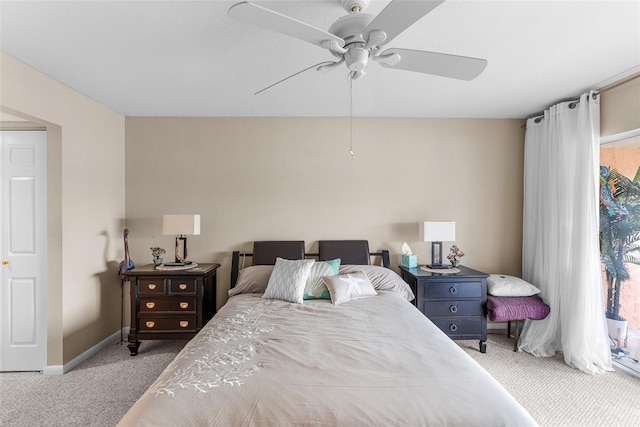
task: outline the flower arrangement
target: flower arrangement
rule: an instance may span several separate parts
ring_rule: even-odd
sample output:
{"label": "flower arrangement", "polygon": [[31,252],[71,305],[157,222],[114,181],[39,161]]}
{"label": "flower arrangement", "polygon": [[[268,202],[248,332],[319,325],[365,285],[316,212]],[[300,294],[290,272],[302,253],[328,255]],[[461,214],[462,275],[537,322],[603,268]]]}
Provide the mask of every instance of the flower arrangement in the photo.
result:
{"label": "flower arrangement", "polygon": [[161,258],[164,253],[166,253],[166,251],[164,248],[158,247],[151,247],[150,250],[152,251],[152,255],[154,259],[156,259]]}
{"label": "flower arrangement", "polygon": [[454,246],[451,246],[449,256],[448,254],[447,259],[453,263],[454,262],[459,262],[460,258],[464,256],[465,255],[456,245],[452,245]]}

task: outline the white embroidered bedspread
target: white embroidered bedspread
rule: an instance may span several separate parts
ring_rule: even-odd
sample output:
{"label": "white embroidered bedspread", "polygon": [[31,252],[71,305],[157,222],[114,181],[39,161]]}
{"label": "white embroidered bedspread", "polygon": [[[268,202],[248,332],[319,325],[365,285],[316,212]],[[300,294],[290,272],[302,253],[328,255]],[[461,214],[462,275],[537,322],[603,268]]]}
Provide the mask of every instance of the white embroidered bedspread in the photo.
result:
{"label": "white embroidered bedspread", "polygon": [[275,300],[262,299],[259,294],[244,294],[233,297],[183,350],[121,420],[118,426],[414,426],[520,426],[535,425],[535,421],[499,383],[414,307],[396,293],[381,291],[378,296],[353,300],[337,307],[326,300],[310,300],[301,305]]}

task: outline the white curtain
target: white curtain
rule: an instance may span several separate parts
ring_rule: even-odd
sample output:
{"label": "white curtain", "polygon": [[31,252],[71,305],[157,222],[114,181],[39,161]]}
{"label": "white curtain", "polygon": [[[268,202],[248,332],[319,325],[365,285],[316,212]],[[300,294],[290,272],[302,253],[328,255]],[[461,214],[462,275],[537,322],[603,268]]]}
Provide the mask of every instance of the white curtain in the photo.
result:
{"label": "white curtain", "polygon": [[523,278],[541,288],[541,296],[552,310],[545,320],[526,321],[518,348],[537,356],[550,356],[562,351],[566,363],[587,373],[599,373],[612,369],[611,355],[607,337],[599,249],[599,96],[595,91],[581,96],[579,102],[563,102],[545,111],[543,118],[527,120],[525,139],[523,252]]}

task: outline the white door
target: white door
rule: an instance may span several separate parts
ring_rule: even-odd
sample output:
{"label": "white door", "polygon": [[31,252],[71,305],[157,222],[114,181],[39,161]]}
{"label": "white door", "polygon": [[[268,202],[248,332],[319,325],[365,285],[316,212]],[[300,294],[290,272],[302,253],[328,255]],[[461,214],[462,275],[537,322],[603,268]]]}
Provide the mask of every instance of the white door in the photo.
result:
{"label": "white door", "polygon": [[0,371],[37,371],[45,369],[46,359],[46,131],[1,131],[1,145],[2,185],[1,189],[2,207],[0,214],[2,233],[1,237],[2,273],[0,300]]}

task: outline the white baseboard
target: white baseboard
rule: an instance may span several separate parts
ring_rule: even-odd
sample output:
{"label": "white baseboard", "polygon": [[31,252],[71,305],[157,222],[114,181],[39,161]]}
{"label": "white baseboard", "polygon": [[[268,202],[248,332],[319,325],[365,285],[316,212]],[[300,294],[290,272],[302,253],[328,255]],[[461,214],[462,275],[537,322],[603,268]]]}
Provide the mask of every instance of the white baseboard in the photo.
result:
{"label": "white baseboard", "polygon": [[[111,344],[119,341],[121,336],[121,331],[116,332],[99,343],[90,348],[67,363],[63,365],[47,365],[43,371],[43,375],[61,375],[70,371],[77,366],[94,355],[99,351]],[[122,332],[122,336],[126,337],[129,332],[129,327],[125,327]]]}

